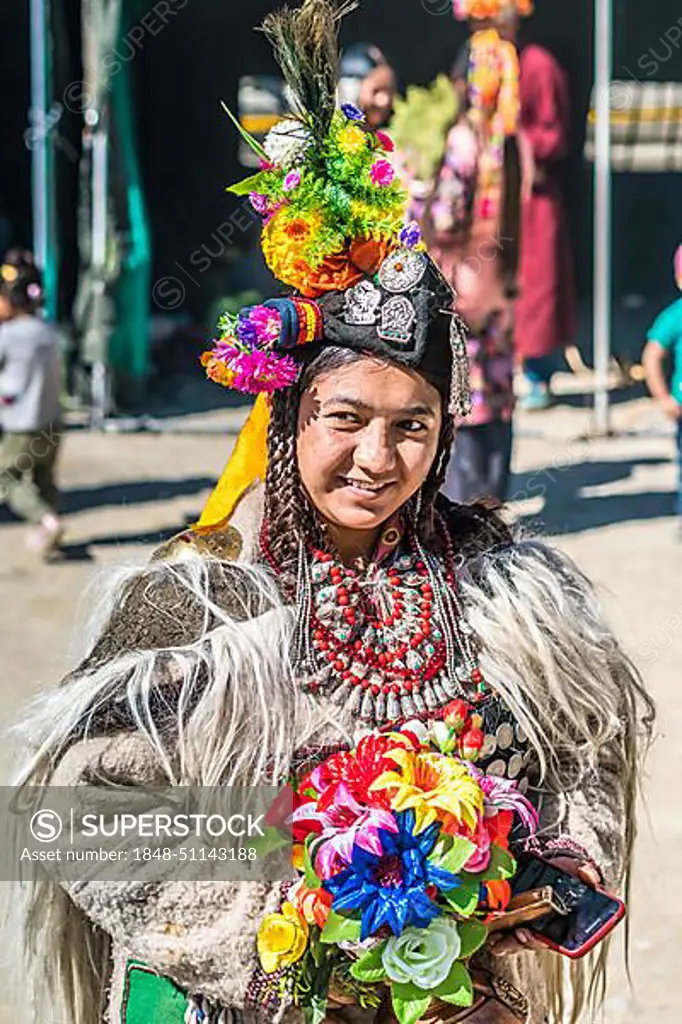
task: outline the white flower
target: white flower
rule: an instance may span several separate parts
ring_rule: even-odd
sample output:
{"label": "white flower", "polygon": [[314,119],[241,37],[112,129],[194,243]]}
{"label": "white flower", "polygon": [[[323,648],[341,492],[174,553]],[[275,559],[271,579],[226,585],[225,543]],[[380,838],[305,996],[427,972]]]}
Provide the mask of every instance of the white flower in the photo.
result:
{"label": "white flower", "polygon": [[426,991],[432,991],[446,979],[461,949],[461,942],[456,922],[443,916],[434,919],[427,928],[406,927],[400,935],[389,938],[382,954],[382,963],[389,979],[398,983],[412,983]]}
{"label": "white flower", "polygon": [[270,131],[264,140],[263,147],[270,161],[282,169],[289,169],[304,160],[306,152],[312,141],[310,133],[299,121],[289,118],[278,122]]}

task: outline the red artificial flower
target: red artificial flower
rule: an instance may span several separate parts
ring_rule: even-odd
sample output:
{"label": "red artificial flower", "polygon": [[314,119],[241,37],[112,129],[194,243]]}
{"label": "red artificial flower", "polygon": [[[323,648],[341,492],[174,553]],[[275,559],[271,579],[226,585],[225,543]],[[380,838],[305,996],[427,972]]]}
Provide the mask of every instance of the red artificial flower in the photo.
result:
{"label": "red artificial flower", "polygon": [[471,710],[470,706],[464,700],[456,699],[447,704],[444,709],[444,720],[447,725],[458,732],[465,726]]}
{"label": "red artificial flower", "polygon": [[484,819],[484,823],[490,837],[491,842],[505,850],[509,850],[509,838],[514,822],[514,812],[511,810],[501,810],[490,817]]}
{"label": "red artificial flower", "polygon": [[395,149],[395,144],[391,137],[386,133],[378,129],[375,134],[377,140],[384,151],[389,152],[393,152]]}

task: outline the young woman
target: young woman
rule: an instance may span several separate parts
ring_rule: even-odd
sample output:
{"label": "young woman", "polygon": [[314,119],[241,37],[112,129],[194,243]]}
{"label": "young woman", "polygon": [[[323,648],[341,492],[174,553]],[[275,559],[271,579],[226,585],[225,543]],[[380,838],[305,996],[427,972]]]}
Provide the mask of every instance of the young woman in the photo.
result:
{"label": "young woman", "polygon": [[[452,444],[452,413],[465,409],[463,340],[450,291],[412,229],[399,228],[403,197],[384,156],[390,142],[370,130],[355,107],[334,111],[334,9],[324,0],[306,0],[300,10],[268,19],[265,26],[302,101],[301,119],[270,137],[251,201],[264,214],[264,254],[295,295],[244,310],[205,359],[210,376],[231,386],[260,393],[249,423],[199,525],[165,546],[147,567],[121,579],[88,655],[55,692],[47,693],[23,732],[31,753],[19,779],[24,797],[43,782],[70,786],[96,777],[113,785],[279,783],[301,762],[349,745],[364,731],[432,720],[455,695],[476,701],[484,722],[483,770],[517,780],[539,809],[543,851],[589,882],[618,886],[627,870],[632,842],[639,716],[652,710],[635,672],[604,623],[591,585],[564,557],[537,541],[515,542],[501,521],[482,507],[453,505],[438,495]],[[294,1019],[299,1013],[260,967],[256,939],[260,924],[281,902],[279,883],[82,882],[59,888],[46,879],[32,887],[25,946],[57,992],[72,1024],[161,1020]],[[491,997],[469,1020],[543,1022],[562,997],[555,969],[523,931],[490,942],[478,963]],[[353,1006],[341,995],[332,1016],[352,1021],[374,1015]]]}

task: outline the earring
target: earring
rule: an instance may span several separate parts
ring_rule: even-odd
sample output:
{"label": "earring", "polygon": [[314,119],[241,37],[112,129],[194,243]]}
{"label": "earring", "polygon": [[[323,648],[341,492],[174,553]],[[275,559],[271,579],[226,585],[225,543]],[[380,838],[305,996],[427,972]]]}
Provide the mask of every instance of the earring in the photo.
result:
{"label": "earring", "polygon": [[412,519],[415,527],[418,523],[421,515],[423,503],[423,493],[421,488],[411,500],[412,505],[411,512]]}

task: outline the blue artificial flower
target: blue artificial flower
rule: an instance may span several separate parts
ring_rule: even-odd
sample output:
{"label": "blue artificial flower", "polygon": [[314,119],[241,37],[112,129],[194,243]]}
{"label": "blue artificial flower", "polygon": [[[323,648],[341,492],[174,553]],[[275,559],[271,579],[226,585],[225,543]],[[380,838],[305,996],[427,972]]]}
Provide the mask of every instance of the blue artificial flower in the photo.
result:
{"label": "blue artificial flower", "polygon": [[240,311],[237,322],[236,329],[236,335],[240,341],[251,346],[257,345],[258,340],[257,329],[256,325],[250,320],[250,311],[252,307],[246,307]]}
{"label": "blue artificial flower", "polygon": [[403,227],[400,232],[399,237],[402,244],[408,248],[414,248],[421,242],[422,238],[421,230],[418,224],[413,221]]}
{"label": "blue artificial flower", "polygon": [[348,119],[354,121],[362,121],[366,118],[364,112],[351,103],[345,103],[341,105],[341,110]]}
{"label": "blue artificial flower", "polygon": [[356,845],[349,866],[322,884],[333,896],[332,908],[338,912],[360,910],[362,914],[361,941],[376,933],[382,926],[387,925],[396,936],[407,926],[426,927],[441,911],[426,892],[427,886],[432,885],[443,891],[453,890],[462,884],[458,876],[433,864],[428,858],[439,836],[440,824],[436,822],[418,834],[414,833],[415,821],[414,810],[397,813],[398,832],[392,833],[382,829],[378,830],[382,848],[382,854],[372,853]]}

